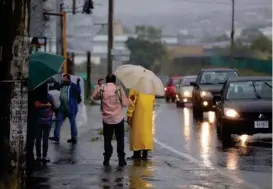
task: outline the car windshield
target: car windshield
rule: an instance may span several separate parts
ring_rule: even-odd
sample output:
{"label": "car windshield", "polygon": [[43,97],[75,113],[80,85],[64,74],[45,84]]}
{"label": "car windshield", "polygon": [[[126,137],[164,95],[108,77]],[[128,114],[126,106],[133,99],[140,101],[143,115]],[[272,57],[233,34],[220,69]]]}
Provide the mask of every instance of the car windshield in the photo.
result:
{"label": "car windshield", "polygon": [[178,85],[180,80],[181,79],[173,79],[173,83],[174,85]]}
{"label": "car windshield", "polygon": [[184,78],[182,84],[182,86],[190,86],[191,81],[192,82],[196,82],[196,77],[192,77],[190,78]]}
{"label": "car windshield", "polygon": [[272,80],[266,80],[262,81],[260,80],[258,81],[249,81],[231,82],[229,85],[226,98],[227,100],[246,99],[272,99]]}
{"label": "car windshield", "polygon": [[234,71],[206,71],[202,73],[201,80],[200,84],[224,84],[227,79],[229,78],[238,77],[238,73]]}

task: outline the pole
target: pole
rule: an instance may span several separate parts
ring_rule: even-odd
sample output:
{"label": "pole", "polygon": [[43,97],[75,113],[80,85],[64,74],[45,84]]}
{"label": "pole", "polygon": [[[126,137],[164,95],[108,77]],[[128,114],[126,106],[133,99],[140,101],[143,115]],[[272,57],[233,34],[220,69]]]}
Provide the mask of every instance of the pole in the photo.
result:
{"label": "pole", "polygon": [[72,0],[72,12],[75,16],[76,12],[76,0]]}
{"label": "pole", "polygon": [[108,45],[107,60],[108,65],[107,69],[109,75],[110,74],[112,73],[112,54],[111,54],[113,47],[113,2],[114,4],[113,0],[109,0],[109,4],[108,7],[109,5],[108,9],[109,7],[108,14]]}
{"label": "pole", "polygon": [[71,68],[71,74],[74,75],[75,73],[75,54],[73,51],[71,54],[71,65],[72,63]]}
{"label": "pole", "polygon": [[63,69],[64,74],[67,74],[68,72],[68,68],[67,53],[67,36],[66,32],[67,28],[67,15],[65,11],[62,11],[62,40],[63,44],[62,42],[63,46],[63,55],[65,59],[64,66],[64,71]]}
{"label": "pole", "polygon": [[231,50],[231,54],[233,57],[234,47],[234,24],[235,10],[235,0],[232,0],[232,16],[231,31],[231,36],[230,41],[231,39],[230,43],[232,44],[230,44]]}
{"label": "pole", "polygon": [[87,53],[87,62],[86,66],[87,74],[87,87],[86,98],[88,99],[90,97],[91,89],[91,54],[89,50]]}
{"label": "pole", "polygon": [[[62,26],[62,21],[61,17],[57,16],[56,19],[56,54],[61,55],[62,53],[62,42],[61,44],[62,38],[62,31],[61,31],[62,29],[61,24]],[[62,11],[62,9],[61,0],[55,0],[56,2],[56,12],[61,13]]]}

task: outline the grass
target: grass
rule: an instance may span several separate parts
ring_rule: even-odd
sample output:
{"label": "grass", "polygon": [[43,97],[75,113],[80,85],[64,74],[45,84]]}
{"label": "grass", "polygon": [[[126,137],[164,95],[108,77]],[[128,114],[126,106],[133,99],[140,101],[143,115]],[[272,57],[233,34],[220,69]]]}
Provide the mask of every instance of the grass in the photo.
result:
{"label": "grass", "polygon": [[238,70],[240,75],[243,76],[272,76],[272,75],[259,72],[256,72],[252,70],[248,69],[236,69]]}

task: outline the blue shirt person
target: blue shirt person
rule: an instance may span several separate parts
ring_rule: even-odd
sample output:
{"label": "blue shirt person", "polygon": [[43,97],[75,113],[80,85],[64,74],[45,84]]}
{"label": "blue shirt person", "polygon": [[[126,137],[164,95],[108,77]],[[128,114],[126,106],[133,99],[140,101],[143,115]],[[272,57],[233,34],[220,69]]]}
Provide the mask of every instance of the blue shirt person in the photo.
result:
{"label": "blue shirt person", "polygon": [[54,136],[49,138],[49,139],[54,141],[59,144],[60,137],[60,133],[61,127],[65,119],[68,118],[70,122],[71,134],[71,138],[66,142],[76,144],[77,142],[77,132],[76,117],[78,110],[78,105],[81,101],[81,94],[80,79],[77,80],[77,84],[76,84],[72,82],[71,81],[70,75],[66,74],[64,75],[63,76],[63,82],[61,86],[60,101],[60,107],[59,107],[56,119],[57,120],[54,132]]}

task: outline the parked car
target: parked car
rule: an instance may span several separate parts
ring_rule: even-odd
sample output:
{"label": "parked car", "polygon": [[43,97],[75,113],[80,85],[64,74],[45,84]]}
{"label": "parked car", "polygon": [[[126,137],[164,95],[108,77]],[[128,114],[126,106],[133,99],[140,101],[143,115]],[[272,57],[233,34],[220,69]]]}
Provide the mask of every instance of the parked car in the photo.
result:
{"label": "parked car", "polygon": [[179,84],[179,82],[182,77],[180,76],[174,76],[176,77],[171,77],[165,89],[165,96],[166,102],[173,101],[171,102],[175,102],[176,98],[176,89]]}
{"label": "parked car", "polygon": [[186,76],[181,79],[178,87],[177,88],[176,103],[177,107],[185,107],[183,106],[187,103],[191,103],[192,101],[192,94],[193,86],[190,85],[191,82],[195,82],[197,78],[197,76]]}
{"label": "parked car", "polygon": [[220,97],[216,97],[217,103],[216,109],[217,129],[217,133],[218,137],[222,142],[223,147],[228,147],[231,143],[231,134],[237,134],[241,135],[244,134],[251,135],[259,133],[272,133],[272,77],[240,77],[238,78],[230,78],[225,84],[222,89]]}
{"label": "parked car", "polygon": [[215,105],[215,101],[213,100],[215,96],[219,96],[224,83],[228,78],[239,77],[239,76],[238,72],[234,69],[226,68],[211,68],[209,69],[202,69],[198,74],[196,82],[191,82],[191,84],[194,88],[193,89],[192,97],[193,109],[193,117],[197,120],[202,120],[203,118],[203,112],[210,111],[214,109]]}

